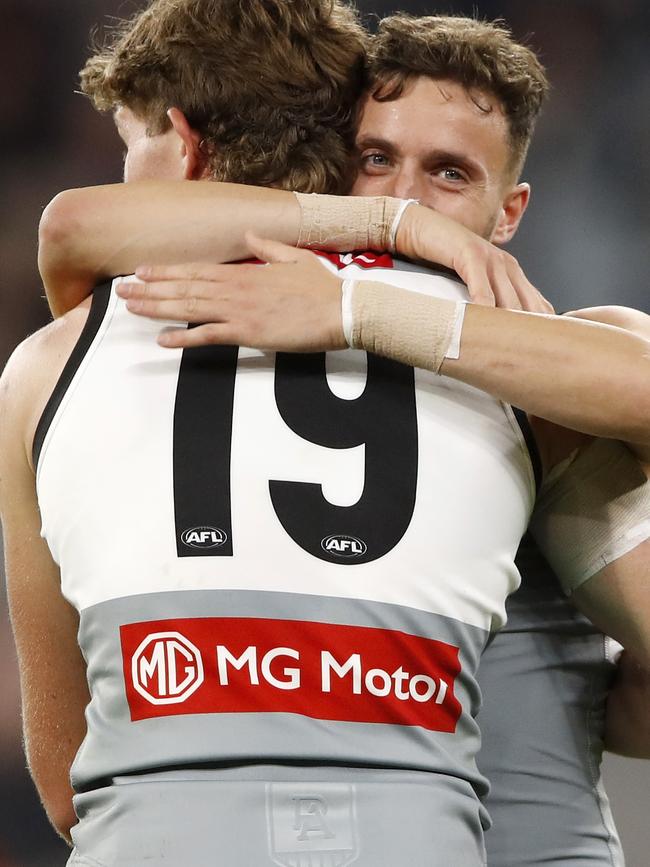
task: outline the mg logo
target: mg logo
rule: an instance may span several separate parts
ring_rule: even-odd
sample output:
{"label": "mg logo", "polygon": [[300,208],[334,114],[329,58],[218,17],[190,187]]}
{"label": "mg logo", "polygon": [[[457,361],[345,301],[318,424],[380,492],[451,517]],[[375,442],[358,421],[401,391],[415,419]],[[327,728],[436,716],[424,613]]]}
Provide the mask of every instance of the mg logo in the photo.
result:
{"label": "mg logo", "polygon": [[321,547],[328,553],[339,557],[348,558],[352,558],[360,556],[366,553],[367,549],[366,543],[362,540],[354,536],[338,534],[334,534],[324,538],[321,542]]}
{"label": "mg logo", "polygon": [[136,691],[153,705],[177,704],[185,701],[204,682],[204,671],[200,652],[188,639],[178,632],[159,632],[147,636],[140,644],[133,655],[131,668],[133,685]]}
{"label": "mg logo", "polygon": [[181,536],[181,540],[183,544],[189,547],[203,549],[219,547],[223,545],[227,540],[227,534],[222,530],[218,528],[208,527],[195,527],[184,531]]}

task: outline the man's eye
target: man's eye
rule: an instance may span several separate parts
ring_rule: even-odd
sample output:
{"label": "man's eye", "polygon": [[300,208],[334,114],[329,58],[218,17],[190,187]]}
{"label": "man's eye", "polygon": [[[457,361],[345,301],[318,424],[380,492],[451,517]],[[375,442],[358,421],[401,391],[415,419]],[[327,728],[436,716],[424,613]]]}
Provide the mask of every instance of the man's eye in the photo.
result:
{"label": "man's eye", "polygon": [[455,182],[464,180],[463,175],[458,170],[451,168],[444,168],[441,173],[445,180]]}
{"label": "man's eye", "polygon": [[370,153],[362,156],[362,163],[367,167],[376,167],[380,168],[388,165],[388,159],[384,154],[378,153]]}

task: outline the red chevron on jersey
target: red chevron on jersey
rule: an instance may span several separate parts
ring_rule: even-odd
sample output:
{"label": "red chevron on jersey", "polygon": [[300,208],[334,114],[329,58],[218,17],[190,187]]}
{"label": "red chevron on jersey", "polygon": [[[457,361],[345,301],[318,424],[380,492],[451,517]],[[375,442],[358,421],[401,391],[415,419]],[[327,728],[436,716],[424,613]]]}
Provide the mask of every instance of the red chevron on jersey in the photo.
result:
{"label": "red chevron on jersey", "polygon": [[454,693],[454,683],[460,671],[459,649],[447,643],[386,629],[290,620],[230,617],[204,617],[133,623],[120,627],[125,685],[132,721],[179,714],[280,712],[298,714],[317,719],[419,726],[432,731],[454,732],[461,713],[461,706]]}
{"label": "red chevron on jersey", "polygon": [[379,268],[394,268],[393,257],[388,253],[379,253],[371,251],[359,251],[351,253],[336,253],[318,250],[314,250],[313,252],[329,261],[333,264],[340,270],[350,265],[355,264],[364,269]]}

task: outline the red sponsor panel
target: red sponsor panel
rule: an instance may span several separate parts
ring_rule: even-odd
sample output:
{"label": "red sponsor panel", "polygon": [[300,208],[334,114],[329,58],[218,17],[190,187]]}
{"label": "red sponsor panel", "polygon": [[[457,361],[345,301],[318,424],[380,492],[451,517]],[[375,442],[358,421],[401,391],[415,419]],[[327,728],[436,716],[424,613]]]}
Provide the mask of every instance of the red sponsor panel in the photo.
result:
{"label": "red sponsor panel", "polygon": [[216,618],[210,617],[152,621],[124,625],[120,628],[126,693],[133,721],[176,714],[275,712],[294,713],[317,719],[419,726],[432,731],[454,732],[462,709],[453,691],[460,668],[458,647],[394,630],[313,622],[254,618]]}

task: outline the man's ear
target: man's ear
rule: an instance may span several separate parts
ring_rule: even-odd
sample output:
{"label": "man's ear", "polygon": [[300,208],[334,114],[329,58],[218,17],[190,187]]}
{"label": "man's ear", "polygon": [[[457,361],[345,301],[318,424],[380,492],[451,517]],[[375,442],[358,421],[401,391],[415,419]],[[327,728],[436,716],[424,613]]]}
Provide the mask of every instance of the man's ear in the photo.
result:
{"label": "man's ear", "polygon": [[181,156],[183,163],[183,176],[185,180],[195,180],[204,176],[206,169],[206,161],[200,147],[201,135],[192,128],[183,112],[175,106],[167,110],[167,115],[174,130],[180,140]]}
{"label": "man's ear", "polygon": [[504,198],[495,229],[490,240],[496,245],[503,245],[510,241],[516,232],[530,199],[531,191],[530,185],[526,183],[519,183],[508,192]]}

